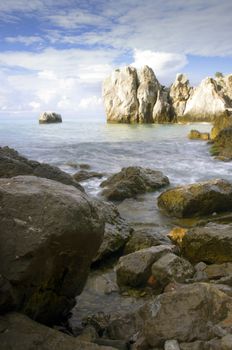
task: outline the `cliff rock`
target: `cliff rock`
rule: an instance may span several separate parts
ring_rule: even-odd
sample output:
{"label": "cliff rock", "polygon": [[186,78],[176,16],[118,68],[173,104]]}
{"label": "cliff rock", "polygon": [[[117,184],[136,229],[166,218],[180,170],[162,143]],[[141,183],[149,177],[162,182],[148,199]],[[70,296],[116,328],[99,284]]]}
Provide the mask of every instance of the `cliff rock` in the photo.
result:
{"label": "cliff rock", "polygon": [[185,74],[177,74],[175,82],[172,85],[170,89],[170,97],[172,102],[172,106],[175,114],[177,116],[182,116],[184,113],[187,101],[189,98],[192,91],[192,87],[190,87],[189,82]]}

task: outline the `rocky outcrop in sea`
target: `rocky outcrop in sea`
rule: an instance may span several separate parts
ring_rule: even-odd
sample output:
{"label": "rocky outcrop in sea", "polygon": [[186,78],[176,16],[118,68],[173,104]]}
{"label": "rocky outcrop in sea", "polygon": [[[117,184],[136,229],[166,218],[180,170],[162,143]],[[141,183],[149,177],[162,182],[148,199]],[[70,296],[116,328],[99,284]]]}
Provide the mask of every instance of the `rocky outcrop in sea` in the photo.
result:
{"label": "rocky outcrop in sea", "polygon": [[139,70],[129,66],[120,69],[116,69],[103,83],[103,99],[108,122],[123,123],[152,123],[187,122],[211,122],[217,117],[228,113],[230,114],[232,110],[232,75],[228,75],[224,77],[212,78],[206,78],[195,88],[191,87],[187,78],[184,74],[178,74],[174,83],[168,88],[161,85],[150,67],[146,66]]}

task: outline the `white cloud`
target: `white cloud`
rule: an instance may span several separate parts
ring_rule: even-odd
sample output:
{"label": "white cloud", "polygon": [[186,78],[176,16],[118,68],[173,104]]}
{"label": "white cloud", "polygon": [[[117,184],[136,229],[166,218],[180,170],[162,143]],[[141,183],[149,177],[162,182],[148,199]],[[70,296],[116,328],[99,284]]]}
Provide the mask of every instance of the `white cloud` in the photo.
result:
{"label": "white cloud", "polygon": [[163,52],[153,52],[149,50],[141,51],[143,50],[134,49],[134,61],[131,65],[137,68],[140,68],[146,65],[150,66],[154,71],[158,78],[164,79],[165,77],[170,79],[172,75],[172,77],[188,63],[187,58],[184,54],[180,54]]}
{"label": "white cloud", "polygon": [[27,46],[34,44],[42,43],[43,41],[43,39],[41,37],[37,36],[25,36],[17,35],[19,36],[11,37],[6,37],[5,40],[6,42],[11,43],[21,43]]}

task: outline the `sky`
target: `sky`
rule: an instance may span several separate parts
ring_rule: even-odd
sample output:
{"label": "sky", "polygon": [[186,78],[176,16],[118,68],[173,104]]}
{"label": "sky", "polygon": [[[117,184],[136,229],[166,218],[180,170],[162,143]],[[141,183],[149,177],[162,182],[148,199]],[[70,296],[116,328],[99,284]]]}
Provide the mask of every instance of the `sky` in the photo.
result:
{"label": "sky", "polygon": [[77,115],[103,114],[101,94],[102,81],[116,68],[130,64],[138,68],[146,64],[152,67],[161,84],[169,85],[173,82],[177,73],[182,72],[187,74],[192,84],[197,85],[205,76],[213,76],[216,71],[226,74],[232,73],[232,0],[226,0],[70,0],[2,0],[0,6],[0,112],[20,112],[39,113],[50,110],[62,113],[73,113]]}

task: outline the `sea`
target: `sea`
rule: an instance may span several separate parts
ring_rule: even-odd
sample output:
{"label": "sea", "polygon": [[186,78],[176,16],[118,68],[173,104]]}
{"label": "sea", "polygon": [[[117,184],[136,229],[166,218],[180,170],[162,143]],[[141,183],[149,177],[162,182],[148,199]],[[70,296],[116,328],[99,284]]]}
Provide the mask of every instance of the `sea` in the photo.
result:
{"label": "sea", "polygon": [[[58,124],[39,124],[37,115],[28,116],[0,114],[0,146],[7,146],[12,147],[30,159],[48,163],[57,166],[68,173],[73,174],[78,171],[78,165],[84,163],[89,165],[91,170],[103,173],[105,178],[118,171],[123,167],[132,166],[141,166],[160,170],[169,177],[171,186],[183,185],[215,178],[221,178],[232,180],[232,163],[219,161],[210,156],[210,145],[200,140],[189,140],[187,136],[191,129],[196,129],[203,132],[210,132],[211,124],[193,124],[147,125],[107,124],[103,115],[90,118],[77,115],[63,117],[63,122]],[[136,201],[130,198],[119,205],[120,210],[132,221],[137,221],[141,220],[150,222],[156,221],[157,208],[154,204],[156,195],[148,194],[141,197]],[[100,196],[101,189],[99,185],[102,180],[92,179],[82,183],[87,193],[93,196]],[[70,163],[76,164],[75,169]]]}

